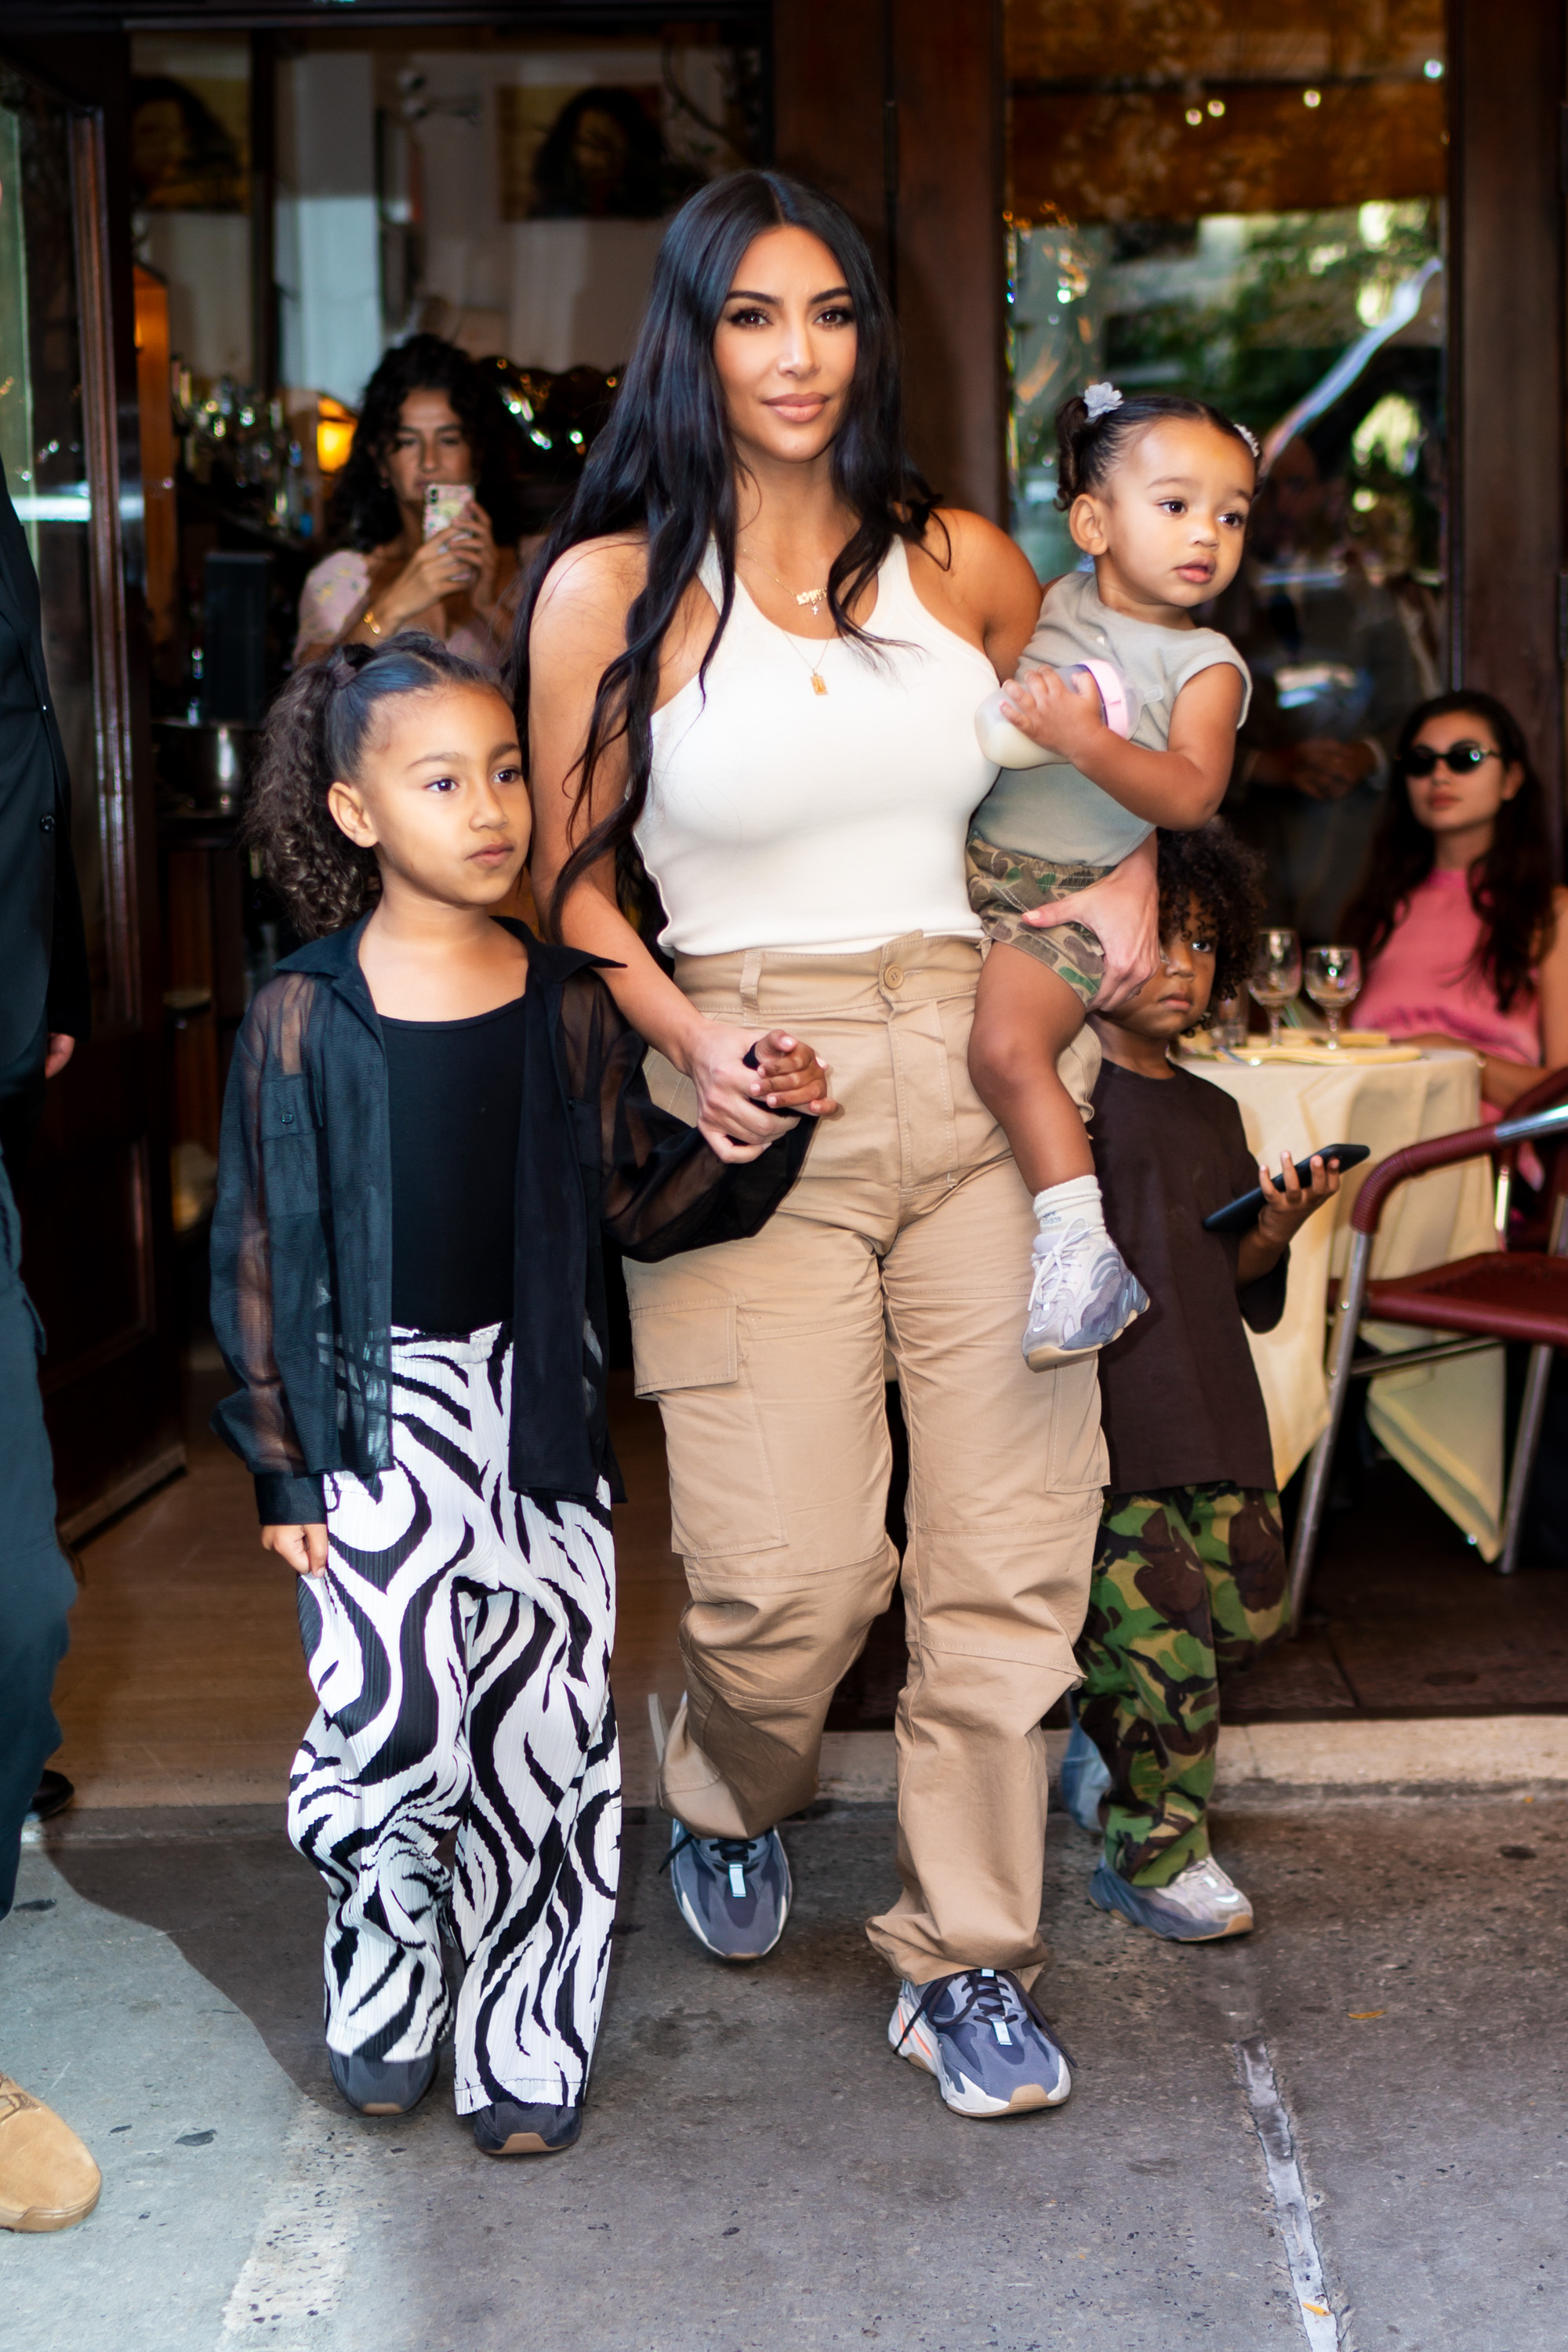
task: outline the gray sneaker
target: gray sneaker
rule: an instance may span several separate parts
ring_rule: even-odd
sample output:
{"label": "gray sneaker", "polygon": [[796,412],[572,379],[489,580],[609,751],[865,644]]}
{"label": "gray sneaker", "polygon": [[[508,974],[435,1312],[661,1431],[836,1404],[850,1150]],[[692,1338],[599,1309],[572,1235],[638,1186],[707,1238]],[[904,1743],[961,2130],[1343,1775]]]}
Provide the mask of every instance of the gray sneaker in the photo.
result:
{"label": "gray sneaker", "polygon": [[1100,1804],[1110,1788],[1110,1777],[1098,1749],[1074,1716],[1068,1744],[1058,1774],[1061,1803],[1078,1825],[1097,1841],[1101,1837]]}
{"label": "gray sneaker", "polygon": [[787,1857],[776,1830],[751,1839],[699,1837],[678,1821],[673,1823],[670,1851],[665,1861],[682,1917],[700,1944],[716,1957],[733,1961],[760,1959],[774,1949],[784,1929],[792,1899],[792,1882]]}
{"label": "gray sneaker", "polygon": [[1036,1266],[1023,1342],[1023,1353],[1031,1370],[1076,1360],[1112,1342],[1150,1303],[1148,1296],[1102,1228],[1068,1216],[1048,1234],[1038,1234],[1031,1246]]}
{"label": "gray sneaker", "polygon": [[349,2105],[366,2116],[406,2114],[420,2101],[434,2082],[439,2061],[437,2049],[416,2060],[397,2062],[338,2052],[328,2045],[329,2064],[335,2085]]}
{"label": "gray sneaker", "polygon": [[1118,1912],[1163,1938],[1185,1941],[1215,1940],[1250,1932],[1255,1923],[1249,1900],[1212,1856],[1191,1863],[1163,1887],[1137,1887],[1121,1877],[1102,1860],[1089,1883],[1089,1899],[1102,1911]]}
{"label": "gray sneaker", "polygon": [[557,2106],[517,2103],[502,2100],[477,2111],[473,2117],[474,2138],[480,2151],[491,2156],[507,2157],[562,2152],[575,2143],[581,2132],[582,2104]]}
{"label": "gray sneaker", "polygon": [[903,1981],[888,2032],[894,2051],[936,2076],[945,2105],[970,2118],[994,2119],[1062,2104],[1072,2088],[1068,2061],[1045,2017],[1011,1971],[974,1969],[936,1978],[922,1988]]}

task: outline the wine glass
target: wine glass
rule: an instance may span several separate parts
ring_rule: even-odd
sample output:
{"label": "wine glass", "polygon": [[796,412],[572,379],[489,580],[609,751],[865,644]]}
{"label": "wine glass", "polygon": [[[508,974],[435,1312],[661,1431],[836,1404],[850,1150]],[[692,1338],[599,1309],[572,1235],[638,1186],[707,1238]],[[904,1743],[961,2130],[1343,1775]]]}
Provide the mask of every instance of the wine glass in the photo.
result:
{"label": "wine glass", "polygon": [[1322,945],[1309,950],[1305,961],[1305,985],[1308,993],[1324,1013],[1328,1025],[1327,1047],[1337,1050],[1340,1043],[1339,1030],[1341,1016],[1362,989],[1361,958],[1356,948],[1345,945]]}
{"label": "wine glass", "polygon": [[1245,1046],[1247,1028],[1245,1002],[1239,992],[1234,991],[1213,1000],[1211,1007],[1211,1034],[1216,1047],[1222,1051],[1236,1051]]}
{"label": "wine glass", "polygon": [[1296,997],[1301,986],[1302,966],[1300,941],[1295,930],[1284,929],[1261,929],[1257,934],[1253,970],[1248,981],[1249,994],[1269,1014],[1269,1047],[1279,1047],[1282,1009]]}

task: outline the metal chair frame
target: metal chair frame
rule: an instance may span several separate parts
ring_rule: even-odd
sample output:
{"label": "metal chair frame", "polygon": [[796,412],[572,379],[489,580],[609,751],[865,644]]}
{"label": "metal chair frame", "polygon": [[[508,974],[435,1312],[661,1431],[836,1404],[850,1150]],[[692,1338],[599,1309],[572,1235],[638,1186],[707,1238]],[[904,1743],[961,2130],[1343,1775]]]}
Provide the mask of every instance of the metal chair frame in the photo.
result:
{"label": "metal chair frame", "polygon": [[[1298,1633],[1326,1504],[1333,1455],[1352,1382],[1474,1353],[1505,1344],[1500,1338],[1471,1334],[1397,1351],[1356,1351],[1371,1274],[1371,1260],[1384,1202],[1401,1184],[1430,1168],[1487,1156],[1501,1146],[1509,1152],[1499,1177],[1497,1216],[1500,1239],[1506,1235],[1513,1148],[1531,1140],[1568,1141],[1568,1100],[1555,1106],[1408,1148],[1371,1171],[1355,1205],[1351,1260],[1338,1302],[1332,1330],[1328,1424],[1310,1454],[1292,1552],[1289,1580],[1290,1635]],[[1525,1503],[1542,1428],[1553,1347],[1531,1347],[1501,1529],[1502,1544],[1495,1572],[1508,1576],[1517,1570]],[[1568,1256],[1568,1190],[1556,1191],[1546,1255]],[[1568,1072],[1555,1072],[1531,1093],[1568,1092]]]}

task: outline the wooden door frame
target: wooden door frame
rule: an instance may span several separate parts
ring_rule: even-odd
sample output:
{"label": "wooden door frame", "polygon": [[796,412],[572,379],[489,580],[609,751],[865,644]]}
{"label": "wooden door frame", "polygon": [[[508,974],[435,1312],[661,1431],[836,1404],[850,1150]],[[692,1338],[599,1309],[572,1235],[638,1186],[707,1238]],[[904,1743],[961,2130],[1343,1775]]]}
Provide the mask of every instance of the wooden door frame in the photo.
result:
{"label": "wooden door frame", "polygon": [[138,515],[142,488],[129,205],[111,203],[110,190],[129,183],[130,47],[124,35],[20,35],[5,31],[5,58],[68,110],[84,427],[83,459],[91,490],[89,551],[94,689],[95,774],[72,778],[73,793],[93,793],[100,814],[111,1005],[108,1016],[49,1088],[35,1161],[22,1181],[24,1268],[46,1312],[72,1279],[57,1249],[39,1262],[40,1219],[28,1212],[48,1166],[117,1149],[129,1155],[130,1239],[135,1258],[129,1318],[93,1344],[45,1357],[40,1376],[55,1455],[62,1534],[72,1542],[184,1465],[174,1318],[158,950],[156,855],[146,639]]}
{"label": "wooden door frame", "polygon": [[1564,195],[1568,185],[1568,44],[1562,0],[1510,0],[1508,38],[1500,38],[1491,0],[1449,0],[1450,178],[1449,446],[1449,659],[1451,681],[1497,694],[1520,719],[1549,796],[1556,869],[1562,872],[1563,839],[1563,665],[1568,656],[1568,575],[1565,572]]}

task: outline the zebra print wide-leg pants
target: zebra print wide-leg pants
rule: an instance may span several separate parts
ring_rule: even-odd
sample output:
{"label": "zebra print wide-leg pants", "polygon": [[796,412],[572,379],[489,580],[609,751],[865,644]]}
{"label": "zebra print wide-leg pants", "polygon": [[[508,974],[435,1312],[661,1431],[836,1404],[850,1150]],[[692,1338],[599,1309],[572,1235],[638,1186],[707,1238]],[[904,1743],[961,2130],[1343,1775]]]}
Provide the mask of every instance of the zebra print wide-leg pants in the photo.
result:
{"label": "zebra print wide-leg pants", "polygon": [[[440,1942],[445,1931],[468,1966],[456,2001],[457,2111],[467,2115],[499,2099],[565,2105],[582,2098],[602,2009],[617,1880],[620,1808],[619,1761],[607,1672],[614,1629],[613,1555],[607,1487],[594,1503],[538,1504],[511,1491],[506,1477],[512,1358],[504,1326],[456,1339],[395,1332],[392,1355],[395,1468],[372,1481],[340,1474],[326,1480],[330,1560],[324,1577],[299,1579],[300,1616],[310,1675],[320,1704],[290,1776],[289,1834],[327,1883],[326,2041],[336,2050],[405,2061],[429,2052],[452,2021]],[[449,1874],[437,1846],[455,1830],[456,1864]]]}

